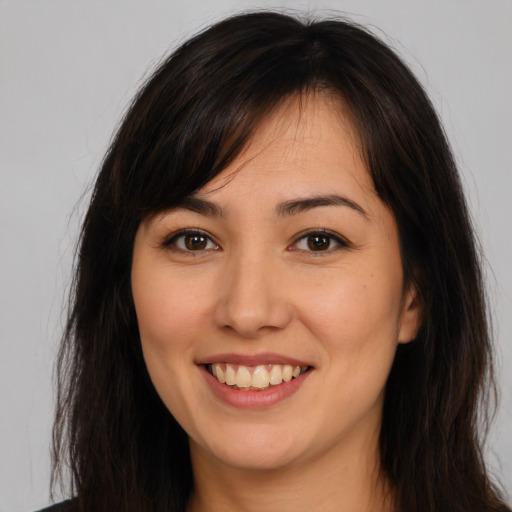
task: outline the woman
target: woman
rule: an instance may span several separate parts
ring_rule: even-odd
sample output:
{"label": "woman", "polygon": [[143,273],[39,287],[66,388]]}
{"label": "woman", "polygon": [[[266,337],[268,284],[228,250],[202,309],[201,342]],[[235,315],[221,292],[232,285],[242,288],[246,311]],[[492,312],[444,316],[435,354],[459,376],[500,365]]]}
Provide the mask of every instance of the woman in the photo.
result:
{"label": "woman", "polygon": [[54,437],[55,482],[68,460],[75,499],[60,506],[63,510],[126,511],[307,510],[340,511],[508,511],[486,471],[478,431],[485,418],[479,405],[492,385],[492,360],[478,255],[454,162],[439,121],[420,85],[395,54],[366,30],[345,21],[304,22],[281,14],[263,12],[236,16],[219,23],[182,45],[157,71],[137,95],[103,163],[83,227],[71,312],[59,359],[59,397]]}

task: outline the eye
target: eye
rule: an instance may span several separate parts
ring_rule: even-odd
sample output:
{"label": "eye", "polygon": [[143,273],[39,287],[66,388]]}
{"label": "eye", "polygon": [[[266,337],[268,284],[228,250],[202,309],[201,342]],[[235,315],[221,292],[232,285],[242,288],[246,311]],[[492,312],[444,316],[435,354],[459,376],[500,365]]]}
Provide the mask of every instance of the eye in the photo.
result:
{"label": "eye", "polygon": [[298,250],[310,252],[329,252],[344,247],[348,247],[348,243],[338,236],[330,232],[321,230],[323,231],[310,232],[300,237],[295,243],[292,250]]}
{"label": "eye", "polygon": [[163,246],[176,251],[189,252],[200,252],[208,250],[216,250],[220,247],[211,239],[209,235],[202,231],[198,230],[184,230],[173,234],[171,237],[164,241]]}

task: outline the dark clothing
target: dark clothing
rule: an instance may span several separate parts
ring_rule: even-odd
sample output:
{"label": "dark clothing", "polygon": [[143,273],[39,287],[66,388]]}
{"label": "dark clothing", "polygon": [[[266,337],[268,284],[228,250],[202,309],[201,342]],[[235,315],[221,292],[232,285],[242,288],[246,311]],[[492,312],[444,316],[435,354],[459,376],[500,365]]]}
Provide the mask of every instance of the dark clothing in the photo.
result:
{"label": "dark clothing", "polygon": [[52,505],[46,508],[42,509],[36,512],[76,512],[77,500],[73,499],[70,499],[65,501]]}
{"label": "dark clothing", "polygon": [[[40,510],[35,512],[76,512],[77,510],[76,506],[77,506],[77,499],[70,499],[65,501],[52,505],[46,508]],[[512,509],[510,509],[505,506],[503,509],[503,512],[512,512]]]}

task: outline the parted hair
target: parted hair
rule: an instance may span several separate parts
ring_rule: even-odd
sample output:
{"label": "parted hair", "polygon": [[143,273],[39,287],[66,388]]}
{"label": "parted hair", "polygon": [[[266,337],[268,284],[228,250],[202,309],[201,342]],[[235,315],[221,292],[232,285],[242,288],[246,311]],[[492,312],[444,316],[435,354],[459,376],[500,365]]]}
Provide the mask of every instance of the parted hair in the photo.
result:
{"label": "parted hair", "polygon": [[420,83],[393,50],[365,28],[345,19],[319,20],[263,11],[236,15],[209,27],[177,48],[141,87],[118,129],[99,171],[80,235],[67,323],[57,363],[58,400],[53,440],[53,489],[68,480],[79,511],[114,512],[184,511],[193,483],[187,436],[163,404],[152,385],[143,359],[130,282],[132,251],[137,226],[150,215],[176,206],[222,171],[240,153],[263,118],[288,98],[312,92],[338,96],[347,107],[359,139],[361,153],[380,199],[391,209],[398,227],[405,280],[415,280],[423,306],[422,325],[414,342],[399,346],[386,388],[380,442],[381,468],[392,489],[397,512],[486,512],[507,510],[486,468],[482,453],[487,415],[486,404],[494,399],[491,344],[479,253],[455,162],[438,117]]}

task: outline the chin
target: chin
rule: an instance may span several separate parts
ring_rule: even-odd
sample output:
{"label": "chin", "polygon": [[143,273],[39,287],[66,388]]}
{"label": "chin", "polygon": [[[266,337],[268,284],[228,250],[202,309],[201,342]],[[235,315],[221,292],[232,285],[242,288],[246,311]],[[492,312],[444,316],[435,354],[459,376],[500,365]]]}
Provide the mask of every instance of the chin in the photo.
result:
{"label": "chin", "polygon": [[289,433],[285,435],[275,432],[262,432],[259,428],[257,432],[249,429],[244,431],[241,427],[237,435],[227,435],[217,442],[210,438],[207,444],[202,443],[200,445],[191,440],[192,455],[196,449],[199,452],[209,452],[210,456],[226,465],[239,470],[254,471],[274,471],[289,465],[298,455],[297,444]]}

